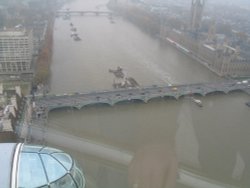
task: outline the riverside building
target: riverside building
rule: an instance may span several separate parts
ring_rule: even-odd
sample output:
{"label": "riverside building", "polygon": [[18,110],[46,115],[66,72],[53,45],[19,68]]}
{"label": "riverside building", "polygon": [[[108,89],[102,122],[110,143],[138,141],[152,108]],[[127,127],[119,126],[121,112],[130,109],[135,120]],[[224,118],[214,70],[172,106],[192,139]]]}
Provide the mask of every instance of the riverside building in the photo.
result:
{"label": "riverside building", "polygon": [[200,40],[194,38],[187,33],[168,28],[165,36],[168,39],[175,42],[173,43],[169,42],[176,47],[176,45],[184,47],[182,48],[177,48],[182,51],[185,47],[185,49],[189,52],[183,51],[188,55],[197,59],[204,65],[212,71],[216,73],[217,75],[225,77],[250,77],[250,57],[239,48],[235,48],[231,46],[226,43],[218,44],[210,44]]}
{"label": "riverside building", "polygon": [[32,31],[28,31],[24,29],[17,29],[19,30],[11,29],[12,30],[6,29],[8,30],[1,30],[0,33],[0,74],[17,74],[27,73],[31,72],[31,66],[33,51],[33,36]]}

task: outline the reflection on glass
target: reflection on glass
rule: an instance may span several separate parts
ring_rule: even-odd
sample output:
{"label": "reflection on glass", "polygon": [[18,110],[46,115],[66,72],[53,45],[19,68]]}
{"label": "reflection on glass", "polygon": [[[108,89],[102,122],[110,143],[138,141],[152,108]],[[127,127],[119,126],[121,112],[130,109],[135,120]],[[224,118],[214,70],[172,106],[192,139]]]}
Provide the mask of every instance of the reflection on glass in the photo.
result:
{"label": "reflection on glass", "polygon": [[41,148],[40,146],[30,145],[26,146],[28,145],[24,145],[22,149],[22,151],[27,152],[38,152],[42,149]]}
{"label": "reflection on glass", "polygon": [[72,160],[70,156],[64,153],[53,153],[55,154],[51,154],[59,161],[61,162],[68,171],[72,168]]}
{"label": "reflection on glass", "polygon": [[177,174],[177,161],[175,152],[172,147],[168,147],[166,143],[154,143],[152,144],[148,144],[142,147],[135,153],[134,157],[129,166],[128,174],[129,178],[129,183],[132,188],[146,188],[144,187],[153,188],[160,188],[165,187],[170,188],[174,188],[176,180]]}
{"label": "reflection on glass", "polygon": [[34,153],[21,153],[20,156],[20,161],[18,175],[18,187],[36,187],[47,184],[47,180],[43,168],[41,161],[38,154]]}
{"label": "reflection on glass", "polygon": [[51,184],[50,187],[53,188],[77,188],[74,181],[73,180],[69,174],[67,174],[67,175],[58,181],[55,181],[57,182]]}
{"label": "reflection on glass", "polygon": [[41,158],[42,158],[45,169],[48,176],[49,181],[52,182],[60,178],[66,174],[67,172],[65,168],[63,168],[63,167],[59,162],[49,155],[41,154]]}
{"label": "reflection on glass", "polygon": [[46,147],[42,148],[41,152],[46,153],[51,153],[49,154],[57,152],[62,152],[60,150],[53,148],[49,147]]}
{"label": "reflection on glass", "polygon": [[76,182],[78,186],[78,187],[82,187],[84,184],[83,179],[81,178],[83,175],[79,168],[74,165],[74,167],[72,169],[71,173]]}

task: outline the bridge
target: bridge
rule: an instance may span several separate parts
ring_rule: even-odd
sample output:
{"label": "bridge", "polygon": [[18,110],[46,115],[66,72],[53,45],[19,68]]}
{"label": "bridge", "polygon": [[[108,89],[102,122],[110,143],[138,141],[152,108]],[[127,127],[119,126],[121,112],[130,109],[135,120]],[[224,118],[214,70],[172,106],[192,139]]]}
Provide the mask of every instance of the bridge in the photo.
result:
{"label": "bridge", "polygon": [[91,15],[95,15],[97,16],[102,15],[112,17],[113,15],[113,13],[109,11],[73,11],[67,10],[65,11],[57,11],[56,14],[58,16],[66,16],[64,15],[71,16],[78,16]]}
{"label": "bridge", "polygon": [[159,99],[163,98],[168,99],[168,98],[176,100],[180,99],[181,97],[197,95],[203,96],[220,93],[225,94],[236,91],[244,92],[250,95],[250,78],[249,80],[239,81],[230,81],[215,83],[205,83],[184,85],[164,86],[158,86],[154,85],[150,87],[138,88],[125,89],[121,89],[106,91],[97,92],[81,93],[76,93],[57,95],[34,95],[26,96],[26,100],[25,107],[22,114],[18,124],[18,133],[20,137],[25,139],[29,139],[31,125],[37,125],[44,128],[47,123],[47,118],[51,110],[63,108],[69,108],[80,109],[84,107],[95,105],[107,105],[112,106],[121,103],[125,103],[142,102],[146,103],[154,99]]}
{"label": "bridge", "polygon": [[72,108],[80,109],[86,106],[96,105],[101,104],[108,105],[112,106],[119,103],[128,102],[142,102],[146,103],[152,99],[163,98],[172,98],[177,100],[181,97],[193,95],[197,95],[204,96],[211,94],[218,93],[222,93],[227,94],[234,91],[243,91],[250,95],[250,79],[240,82],[234,81],[222,82],[218,83],[192,84],[186,85],[164,86],[157,86],[155,85],[150,87],[140,88],[122,89],[106,91],[85,93],[78,93],[58,95],[54,95],[34,96],[33,99],[35,106],[36,112],[40,113],[45,111],[48,112],[55,109],[68,107]]}

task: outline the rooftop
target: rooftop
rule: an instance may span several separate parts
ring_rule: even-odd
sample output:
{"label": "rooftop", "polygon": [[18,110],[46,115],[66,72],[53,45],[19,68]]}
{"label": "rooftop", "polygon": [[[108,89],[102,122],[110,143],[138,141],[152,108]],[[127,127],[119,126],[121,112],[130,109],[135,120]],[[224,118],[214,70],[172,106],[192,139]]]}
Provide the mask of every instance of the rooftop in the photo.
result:
{"label": "rooftop", "polygon": [[17,36],[23,36],[27,35],[27,31],[23,29],[22,30],[10,29],[3,29],[5,30],[0,30],[0,37],[4,37]]}

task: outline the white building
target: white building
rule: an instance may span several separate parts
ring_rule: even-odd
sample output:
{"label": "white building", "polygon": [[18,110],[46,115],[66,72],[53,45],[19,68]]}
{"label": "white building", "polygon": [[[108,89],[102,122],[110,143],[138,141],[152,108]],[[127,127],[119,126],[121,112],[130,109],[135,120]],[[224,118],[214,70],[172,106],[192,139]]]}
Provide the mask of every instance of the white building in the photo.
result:
{"label": "white building", "polygon": [[12,73],[16,73],[29,72],[31,68],[32,57],[33,51],[33,35],[31,31],[21,30],[3,30],[1,31],[0,32],[0,73],[10,74]]}

